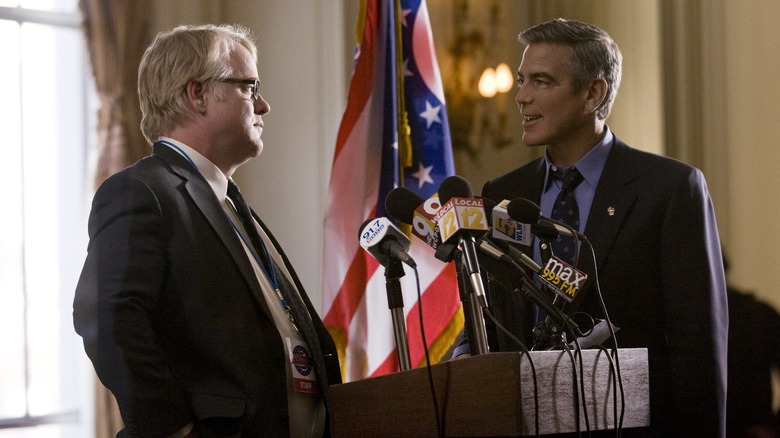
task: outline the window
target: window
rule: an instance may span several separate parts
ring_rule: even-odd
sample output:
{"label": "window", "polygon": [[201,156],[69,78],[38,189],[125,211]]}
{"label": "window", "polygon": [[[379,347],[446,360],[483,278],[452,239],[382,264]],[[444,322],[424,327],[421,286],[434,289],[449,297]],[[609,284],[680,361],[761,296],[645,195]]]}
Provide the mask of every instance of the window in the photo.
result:
{"label": "window", "polygon": [[76,0],[0,0],[0,84],[3,88],[0,104],[0,185],[4,190],[3,211],[0,215],[0,374],[0,438],[83,437],[94,435],[93,418],[93,373],[80,340],[74,331],[71,318],[73,293],[86,251],[86,220],[91,197],[96,101]]}

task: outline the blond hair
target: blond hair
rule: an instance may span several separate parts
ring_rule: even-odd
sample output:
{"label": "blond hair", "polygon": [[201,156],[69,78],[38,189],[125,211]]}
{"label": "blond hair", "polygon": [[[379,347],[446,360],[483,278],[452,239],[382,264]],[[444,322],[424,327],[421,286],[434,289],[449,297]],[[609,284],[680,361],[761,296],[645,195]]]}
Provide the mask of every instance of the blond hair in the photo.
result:
{"label": "blond hair", "polygon": [[189,116],[186,101],[186,86],[192,80],[208,81],[207,86],[213,90],[216,85],[211,79],[225,78],[231,74],[229,61],[231,54],[239,45],[245,47],[250,53],[253,59],[257,62],[257,49],[248,29],[238,25],[200,25],[198,26],[181,26],[158,34],[145,52],[139,66],[138,91],[142,115],[141,126],[142,133],[150,144],[157,140],[167,130],[179,123],[187,120]]}

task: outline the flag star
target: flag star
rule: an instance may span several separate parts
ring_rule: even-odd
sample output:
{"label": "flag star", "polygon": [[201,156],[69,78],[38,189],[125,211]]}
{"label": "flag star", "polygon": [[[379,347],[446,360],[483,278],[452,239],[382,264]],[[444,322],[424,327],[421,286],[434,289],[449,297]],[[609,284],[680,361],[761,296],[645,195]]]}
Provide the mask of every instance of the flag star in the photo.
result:
{"label": "flag star", "polygon": [[418,189],[422,188],[425,183],[433,184],[434,182],[430,175],[431,171],[433,170],[433,166],[423,166],[422,162],[418,162],[418,170],[410,176],[418,179]]}
{"label": "flag star", "polygon": [[410,71],[408,67],[408,62],[409,62],[408,58],[403,61],[403,73],[405,77],[412,76],[414,76],[413,72]]}
{"label": "flag star", "polygon": [[425,102],[426,108],[424,112],[420,113],[420,116],[426,120],[426,128],[430,128],[431,125],[435,122],[441,123],[441,119],[439,117],[439,113],[441,109],[441,105],[433,106],[427,101]]}
{"label": "flag star", "polygon": [[411,9],[403,9],[402,12],[402,25],[403,27],[407,27],[408,26],[406,18],[412,12]]}

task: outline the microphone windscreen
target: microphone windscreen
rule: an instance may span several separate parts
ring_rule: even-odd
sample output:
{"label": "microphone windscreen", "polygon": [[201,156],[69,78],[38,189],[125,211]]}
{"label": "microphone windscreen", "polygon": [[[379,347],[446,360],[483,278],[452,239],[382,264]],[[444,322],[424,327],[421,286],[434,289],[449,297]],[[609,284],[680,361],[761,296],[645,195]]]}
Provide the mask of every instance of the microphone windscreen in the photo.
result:
{"label": "microphone windscreen", "polygon": [[511,218],[518,222],[528,224],[537,224],[542,214],[541,208],[536,204],[529,200],[522,198],[515,198],[510,201],[506,207],[507,213]]}
{"label": "microphone windscreen", "polygon": [[493,210],[498,204],[494,201],[490,199],[481,196],[477,196],[477,198],[482,200],[484,204],[484,208],[486,215],[488,224],[492,224],[492,214]]}
{"label": "microphone windscreen", "polygon": [[473,194],[470,183],[462,177],[454,175],[444,179],[440,185],[438,192],[441,205],[443,205],[453,197],[466,198],[473,198]]}
{"label": "microphone windscreen", "polygon": [[395,219],[405,224],[412,224],[414,215],[415,209],[421,205],[424,201],[417,193],[405,187],[397,187],[390,191],[386,197],[385,202],[385,208],[387,213]]}

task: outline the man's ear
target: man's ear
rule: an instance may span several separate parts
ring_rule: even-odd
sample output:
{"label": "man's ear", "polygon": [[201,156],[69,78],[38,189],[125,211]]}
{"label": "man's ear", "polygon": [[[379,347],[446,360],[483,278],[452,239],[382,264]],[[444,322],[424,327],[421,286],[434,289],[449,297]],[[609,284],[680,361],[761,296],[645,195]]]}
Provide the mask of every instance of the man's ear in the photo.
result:
{"label": "man's ear", "polygon": [[205,113],[207,106],[205,89],[206,91],[206,86],[203,81],[191,80],[187,83],[186,90],[187,100],[196,112],[201,113]]}
{"label": "man's ear", "polygon": [[599,109],[606,98],[608,86],[605,79],[601,78],[591,81],[588,87],[588,91],[586,97],[586,103],[585,107],[588,112],[593,112]]}

